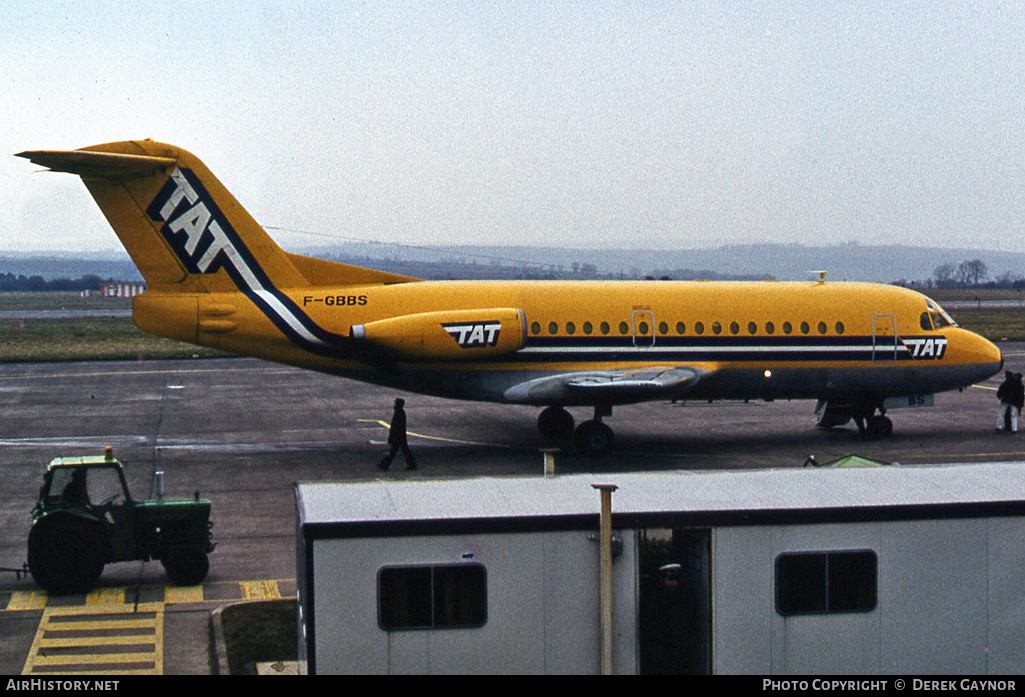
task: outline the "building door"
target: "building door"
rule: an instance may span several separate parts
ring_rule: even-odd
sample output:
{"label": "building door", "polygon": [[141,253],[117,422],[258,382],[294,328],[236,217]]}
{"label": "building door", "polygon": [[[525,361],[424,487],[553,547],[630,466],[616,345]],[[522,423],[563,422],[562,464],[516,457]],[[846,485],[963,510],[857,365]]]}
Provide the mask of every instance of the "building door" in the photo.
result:
{"label": "building door", "polygon": [[711,674],[711,580],[710,529],[643,529],[638,532],[640,576],[639,620],[640,674]]}

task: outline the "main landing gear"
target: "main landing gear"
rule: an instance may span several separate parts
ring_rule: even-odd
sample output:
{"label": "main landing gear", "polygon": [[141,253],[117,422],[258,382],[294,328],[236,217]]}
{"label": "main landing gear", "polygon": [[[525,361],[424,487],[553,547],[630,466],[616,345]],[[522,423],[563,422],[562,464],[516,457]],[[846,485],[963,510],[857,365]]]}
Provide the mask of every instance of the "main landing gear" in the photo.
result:
{"label": "main landing gear", "polygon": [[602,417],[611,416],[611,407],[596,406],[594,418],[576,426],[573,417],[562,406],[551,406],[544,409],[539,416],[537,424],[539,433],[547,441],[562,446],[571,442],[580,453],[596,457],[608,453],[614,447],[614,434],[611,428],[602,421]]}
{"label": "main landing gear", "polygon": [[825,429],[843,425],[853,419],[861,436],[869,438],[884,438],[890,436],[893,430],[893,422],[886,416],[885,408],[880,405],[855,405],[833,406],[820,399],[815,412],[815,423],[817,427]]}

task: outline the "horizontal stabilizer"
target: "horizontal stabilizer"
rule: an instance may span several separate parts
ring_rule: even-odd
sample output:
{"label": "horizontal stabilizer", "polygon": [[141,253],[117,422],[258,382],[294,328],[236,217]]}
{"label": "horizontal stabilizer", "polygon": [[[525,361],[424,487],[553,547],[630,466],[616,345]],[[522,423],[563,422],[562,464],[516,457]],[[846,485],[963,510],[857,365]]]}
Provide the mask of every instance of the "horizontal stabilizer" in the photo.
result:
{"label": "horizontal stabilizer", "polygon": [[169,168],[177,162],[174,158],[79,150],[67,151],[55,150],[24,151],[17,155],[52,171],[72,173],[87,178],[119,179],[145,176],[155,171]]}
{"label": "horizontal stabilizer", "polygon": [[681,367],[657,367],[634,370],[579,372],[541,378],[516,385],[505,392],[505,398],[510,402],[530,404],[562,404],[566,405],[603,403],[624,404],[660,398],[673,398],[696,384],[703,373],[697,369]]}

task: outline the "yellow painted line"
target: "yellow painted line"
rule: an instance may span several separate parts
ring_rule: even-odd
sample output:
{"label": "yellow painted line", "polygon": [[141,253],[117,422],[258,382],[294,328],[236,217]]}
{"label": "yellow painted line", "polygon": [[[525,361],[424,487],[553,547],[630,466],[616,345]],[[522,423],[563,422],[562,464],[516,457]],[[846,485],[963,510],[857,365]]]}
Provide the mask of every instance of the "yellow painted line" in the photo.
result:
{"label": "yellow painted line", "polygon": [[[152,635],[130,635],[126,636],[105,636],[83,637],[47,637],[42,645],[48,648],[68,648],[144,644],[154,644],[156,638]],[[48,632],[53,633],[54,629],[49,629]]]}
{"label": "yellow painted line", "polygon": [[189,587],[169,586],[165,587],[164,600],[165,604],[177,604],[200,603],[204,601],[203,585],[187,586]]}
{"label": "yellow painted line", "polygon": [[[521,450],[530,450],[534,449],[525,446],[521,446],[497,443],[491,443],[428,435],[410,431],[407,431],[407,437],[416,438],[428,441],[465,445],[471,445]],[[366,419],[357,419],[357,422],[368,423],[375,423],[390,431],[390,424],[384,420]]]}
{"label": "yellow painted line", "polygon": [[[66,631],[70,630],[93,631],[98,631],[124,629],[141,629],[150,627],[154,623],[154,618],[128,619],[115,619],[80,621],[60,621],[60,615],[55,622],[52,616],[49,630]],[[47,609],[47,612],[59,613],[66,608]]]}
{"label": "yellow painted line", "polygon": [[35,657],[34,666],[89,665],[105,665],[123,663],[148,663],[154,661],[154,653],[111,653],[109,654],[93,654],[50,656],[43,655]]}
{"label": "yellow painted line", "polygon": [[41,610],[45,608],[48,598],[47,593],[43,591],[17,591],[12,594],[5,611],[24,611]]}
{"label": "yellow painted line", "polygon": [[247,600],[258,599],[281,599],[281,595],[279,587],[276,581],[254,581],[252,582],[240,582],[240,586],[243,594],[243,598]]}

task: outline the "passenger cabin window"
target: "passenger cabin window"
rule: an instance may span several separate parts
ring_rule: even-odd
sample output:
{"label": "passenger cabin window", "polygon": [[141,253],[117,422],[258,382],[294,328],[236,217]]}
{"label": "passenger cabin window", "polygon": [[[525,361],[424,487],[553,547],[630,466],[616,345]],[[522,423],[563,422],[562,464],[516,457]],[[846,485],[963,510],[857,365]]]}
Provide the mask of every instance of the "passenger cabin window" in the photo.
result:
{"label": "passenger cabin window", "polygon": [[487,574],[484,566],[479,564],[396,567],[385,567],[378,573],[378,626],[387,631],[421,629],[450,629],[480,627],[487,622]]}
{"label": "passenger cabin window", "polygon": [[776,611],[784,616],[812,614],[870,612],[876,608],[878,592],[878,563],[876,554],[870,550],[848,551],[785,553],[777,557],[775,566],[776,586]]}

